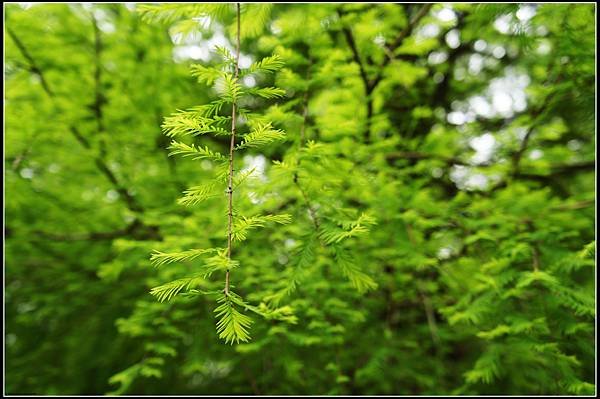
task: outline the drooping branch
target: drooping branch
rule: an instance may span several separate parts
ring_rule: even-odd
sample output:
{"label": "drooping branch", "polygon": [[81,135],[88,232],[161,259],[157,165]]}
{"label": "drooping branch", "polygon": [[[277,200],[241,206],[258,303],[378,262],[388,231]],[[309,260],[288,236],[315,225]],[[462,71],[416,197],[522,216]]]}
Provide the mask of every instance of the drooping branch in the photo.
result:
{"label": "drooping branch", "polygon": [[[231,260],[232,248],[233,211],[233,175],[234,171],[233,166],[235,145],[236,123],[236,103],[235,99],[232,103],[231,140],[230,139],[229,161],[228,184],[228,245],[227,249],[228,259]],[[240,37],[240,4],[236,2],[236,23],[237,27],[236,38],[236,44],[235,65],[234,80],[237,82],[239,74]],[[226,271],[226,278],[224,291],[226,296],[229,295],[230,279],[230,271],[229,267]]]}

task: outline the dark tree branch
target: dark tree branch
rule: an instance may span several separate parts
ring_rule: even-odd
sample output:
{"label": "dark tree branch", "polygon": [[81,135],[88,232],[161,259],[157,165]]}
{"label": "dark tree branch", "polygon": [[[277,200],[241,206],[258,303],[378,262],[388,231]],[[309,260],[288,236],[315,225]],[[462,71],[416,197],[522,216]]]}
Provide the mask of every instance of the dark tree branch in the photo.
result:
{"label": "dark tree branch", "polygon": [[101,80],[101,55],[103,47],[100,31],[96,20],[92,12],[92,22],[94,30],[94,83],[95,95],[94,102],[91,107],[95,116],[97,127],[97,134],[99,139],[100,151],[100,157],[105,158],[106,156],[106,144],[103,135],[105,131],[103,112],[103,106],[106,102],[106,98],[102,95]]}
{"label": "dark tree branch", "polygon": [[[412,32],[415,27],[422,18],[425,17],[430,10],[434,4],[424,4],[417,13],[410,21],[407,25],[399,34],[394,40],[391,44],[386,45],[386,46],[392,54],[395,49],[399,47],[402,43]],[[381,66],[385,66],[390,61],[389,59]]]}
{"label": "dark tree branch", "polygon": [[[373,107],[371,94],[376,86],[369,79],[362,61],[352,32],[350,28],[343,26],[342,28],[346,41],[352,52],[354,62],[358,65],[362,82],[366,98],[366,125],[364,133],[364,139],[367,144],[370,140],[371,132],[371,120],[373,112]],[[336,10],[341,18],[344,14],[340,7]]]}
{"label": "dark tree branch", "polygon": [[[395,51],[412,32],[421,19],[427,15],[433,4],[424,4],[410,21],[408,25],[403,29],[391,44],[383,45],[387,48],[386,53],[393,55]],[[394,58],[388,56],[384,60],[380,66],[379,64],[379,72],[375,78],[369,82],[372,92],[382,79],[383,77],[383,72],[385,68]]]}
{"label": "dark tree branch", "polygon": [[121,237],[133,237],[139,240],[162,240],[157,226],[147,226],[137,219],[124,228],[111,231],[66,234],[36,230],[33,231],[34,235],[47,240],[68,242],[75,241],[99,241],[112,240]]}
{"label": "dark tree branch", "polygon": [[[118,180],[101,155],[94,157],[95,164],[101,172],[113,185],[128,208],[134,212],[143,212],[143,207],[137,201]],[[7,31],[19,49],[22,55],[26,58],[29,63],[29,70],[40,78],[44,90],[52,101],[56,101],[56,96],[54,92],[48,84],[43,71],[38,65],[35,60],[15,33],[11,29],[7,27]],[[87,149],[93,149],[89,140],[79,132],[78,128],[70,124],[69,130],[81,145]]]}
{"label": "dark tree branch", "polygon": [[[442,81],[436,86],[432,96],[431,103],[434,107],[443,105],[448,103],[447,99],[450,86],[450,81],[456,62],[461,55],[469,52],[472,43],[464,42],[457,47],[449,51],[448,58],[446,62],[447,66],[447,71]],[[460,29],[464,26],[465,20],[467,14],[461,13],[458,17],[456,26],[449,29],[440,36],[440,38],[443,42],[447,34],[453,29]]]}
{"label": "dark tree branch", "polygon": [[[360,72],[361,78],[363,82],[365,87],[365,91],[367,91],[369,86],[369,81],[364,65],[362,61],[351,29],[344,25],[342,28],[346,41],[352,52],[354,62],[358,65]],[[341,19],[344,15],[343,11],[338,7],[337,12]]]}
{"label": "dark tree branch", "polygon": [[43,88],[46,93],[51,97],[55,96],[48,84],[42,71],[31,55],[18,37],[14,32],[14,31],[7,26],[6,28],[7,32],[14,42],[21,53],[29,64],[28,69],[33,73],[39,77]]}
{"label": "dark tree branch", "polygon": [[[379,73],[373,79],[369,79],[364,64],[361,59],[354,37],[350,28],[343,26],[342,28],[346,41],[352,52],[354,62],[358,64],[361,78],[364,88],[366,99],[366,127],[364,133],[365,142],[369,143],[371,139],[371,121],[373,114],[373,105],[372,94],[375,89],[383,77],[383,71],[387,65],[392,60],[394,50],[412,33],[415,27],[424,16],[428,13],[433,4],[424,4],[406,26],[399,34],[392,43],[384,46],[388,55],[379,67]],[[343,9],[339,8],[336,11],[341,18],[344,14]],[[367,56],[367,62],[372,65],[372,63]]]}
{"label": "dark tree branch", "polygon": [[449,165],[457,165],[473,167],[486,167],[492,165],[488,163],[478,164],[472,164],[454,157],[447,157],[440,155],[426,153],[414,151],[399,151],[397,152],[393,152],[386,155],[386,159],[391,165],[395,161],[399,159],[418,160],[433,159],[442,161]]}
{"label": "dark tree branch", "polygon": [[583,200],[575,203],[565,204],[559,205],[551,208],[549,209],[556,210],[572,210],[583,209],[595,205],[595,200],[593,199],[589,199],[591,200]]}
{"label": "dark tree branch", "polygon": [[[541,117],[547,110],[551,102],[555,97],[557,92],[555,91],[548,95],[547,95],[542,104],[531,113],[532,122],[527,130],[519,148],[512,156],[512,164],[513,176],[520,174],[520,163],[523,155],[527,150],[529,141],[535,129],[542,121]],[[561,78],[560,73],[554,81],[556,84]]]}
{"label": "dark tree branch", "polygon": [[560,175],[571,174],[572,172],[587,171],[591,171],[595,170],[596,162],[595,160],[586,161],[578,162],[567,164],[559,164],[551,166],[551,175]]}
{"label": "dark tree branch", "polygon": [[[162,239],[160,233],[158,226],[148,226],[136,218],[131,225],[126,228],[112,232],[88,233],[84,236],[78,235],[77,238],[89,240],[110,239],[123,235],[131,236],[137,239]],[[114,173],[108,166],[104,157],[106,153],[102,152],[94,158],[94,162],[99,171],[109,180],[127,207],[129,209],[135,213],[143,213],[144,209],[139,203],[119,181]],[[40,78],[43,89],[51,100],[56,102],[56,96],[54,91],[50,87],[46,79],[43,71],[14,31],[7,27],[7,31],[17,46],[18,49],[29,64],[29,70]],[[99,57],[101,49],[101,45],[98,28],[95,25],[95,32],[96,38],[95,51],[97,63],[95,74],[96,87],[95,116],[99,119],[98,127],[103,130],[101,105],[103,101],[99,91],[100,87],[100,68]],[[90,142],[74,125],[70,125],[69,130],[80,144],[86,149],[91,150],[92,146]]]}

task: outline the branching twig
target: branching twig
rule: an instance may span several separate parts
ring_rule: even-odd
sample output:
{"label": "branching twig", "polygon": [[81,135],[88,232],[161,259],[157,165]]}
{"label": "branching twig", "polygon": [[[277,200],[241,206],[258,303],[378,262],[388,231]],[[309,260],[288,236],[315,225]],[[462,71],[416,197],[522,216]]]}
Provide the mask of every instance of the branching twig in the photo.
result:
{"label": "branching twig", "polygon": [[[534,131],[542,120],[541,116],[546,112],[550,103],[555,97],[557,92],[555,91],[546,96],[546,97],[541,105],[531,113],[532,122],[527,130],[519,148],[512,156],[512,172],[513,176],[517,176],[520,171],[520,163],[523,155],[527,149],[529,141]],[[553,83],[557,83],[561,78],[560,72]]]}
{"label": "branching twig", "polygon": [[[385,67],[392,60],[393,52],[412,32],[414,28],[423,17],[428,13],[433,4],[424,4],[417,13],[391,44],[384,46],[384,50],[388,55],[379,67],[379,73],[373,79],[369,79],[366,69],[362,61],[351,29],[345,26],[341,27],[347,43],[351,50],[354,60],[358,65],[366,99],[366,125],[364,133],[364,141],[369,144],[371,137],[371,120],[373,116],[373,103],[372,94],[383,77],[383,71]],[[344,15],[342,9],[338,7],[337,12],[340,17]],[[367,56],[367,62],[371,64],[370,60]]]}
{"label": "branching twig", "polygon": [[[342,28],[346,41],[352,52],[354,62],[358,65],[366,99],[366,111],[367,115],[366,120],[366,127],[364,133],[365,142],[369,143],[371,134],[370,130],[371,121],[373,110],[372,98],[371,95],[375,87],[369,79],[362,61],[352,32],[350,28],[343,26]],[[341,9],[338,8],[337,12],[340,17],[344,15]]]}
{"label": "branching twig", "polygon": [[[405,27],[391,44],[385,45],[387,49],[386,53],[393,53],[412,32],[421,19],[427,15],[431,8],[433,4],[424,4],[417,13],[411,20],[407,26]],[[383,77],[383,71],[386,66],[393,60],[387,56],[379,67],[379,71],[378,75],[372,80],[370,84],[374,89],[376,87]]]}
{"label": "branching twig", "polygon": [[[430,9],[432,8],[433,4],[424,4],[417,13],[410,21],[407,25],[400,33],[392,43],[386,46],[392,54],[394,50],[401,45],[404,40],[410,35],[417,24],[424,16],[426,16]],[[386,66],[389,61],[390,60],[386,60],[382,66]]]}

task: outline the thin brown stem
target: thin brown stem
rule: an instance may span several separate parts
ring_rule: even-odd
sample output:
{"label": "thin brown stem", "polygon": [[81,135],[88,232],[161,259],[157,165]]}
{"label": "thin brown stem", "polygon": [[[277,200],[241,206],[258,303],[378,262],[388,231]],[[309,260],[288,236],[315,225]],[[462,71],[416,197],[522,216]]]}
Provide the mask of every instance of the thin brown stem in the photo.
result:
{"label": "thin brown stem", "polygon": [[304,146],[305,142],[305,130],[308,117],[308,90],[304,92],[303,101],[303,122],[301,126],[300,133],[300,141],[299,145],[301,149]]}
{"label": "thin brown stem", "polygon": [[294,182],[296,184],[300,191],[306,204],[308,209],[316,231],[318,231],[320,227],[320,221],[315,209],[314,208],[306,192],[303,187],[302,187],[298,181],[297,177],[295,177]]}
{"label": "thin brown stem", "polygon": [[559,205],[554,207],[549,208],[555,210],[574,210],[581,209],[589,207],[594,206],[596,200],[590,199],[589,200],[585,200],[574,203],[568,204]]}
{"label": "thin brown stem", "polygon": [[[535,272],[539,272],[541,264],[540,260],[542,255],[539,247],[539,243],[536,239],[531,241],[532,257],[532,265]],[[524,220],[527,227],[527,231],[533,234],[536,230],[533,220],[529,219]]]}
{"label": "thin brown stem", "polygon": [[[235,143],[236,123],[236,102],[234,98],[232,105],[231,141],[230,142],[229,160],[228,189],[227,191],[228,195],[228,259],[231,259],[232,249],[232,236],[233,214],[233,175],[234,171],[233,167]],[[240,4],[236,2],[236,16],[237,22],[236,45],[236,57],[234,77],[236,82],[239,75],[240,36]],[[230,271],[228,268],[226,271],[225,290],[224,288],[225,295],[229,295],[230,279]]]}
{"label": "thin brown stem", "polygon": [[[296,170],[293,177],[294,184],[297,186],[305,202],[316,231],[318,231],[320,227],[320,222],[317,213],[310,200],[307,193],[300,183],[298,173]],[[308,122],[308,112],[309,90],[307,89],[304,94],[303,99],[303,121],[300,130],[300,135],[299,150],[302,150],[305,144],[306,138],[305,136],[306,126]],[[310,69],[312,65],[312,59],[310,59],[309,65],[306,74],[306,80],[310,81]],[[298,168],[300,165],[300,159],[298,159],[297,164]]]}
{"label": "thin brown stem", "polygon": [[537,243],[534,243],[533,248],[533,267],[535,272],[538,272],[540,268],[540,258],[541,256],[539,248],[537,245]]}
{"label": "thin brown stem", "polygon": [[428,325],[430,333],[433,343],[436,348],[440,345],[440,339],[438,333],[437,325],[436,323],[434,310],[430,300],[423,289],[419,286],[419,294],[425,310]]}
{"label": "thin brown stem", "polygon": [[[365,87],[366,92],[369,87],[369,81],[367,73],[359,53],[354,36],[351,29],[346,26],[343,26],[342,29],[346,40],[352,52],[353,59],[359,68],[360,75]],[[344,15],[341,9],[338,9],[337,11],[340,18]]]}
{"label": "thin brown stem", "polygon": [[303,119],[302,124],[300,130],[300,135],[299,148],[300,150],[304,147],[306,139],[306,126],[308,122],[308,106],[310,87],[311,68],[313,64],[312,58],[309,53],[308,58],[309,63],[306,70],[305,77],[306,82],[310,84],[306,89],[304,93],[302,102],[303,114]]}

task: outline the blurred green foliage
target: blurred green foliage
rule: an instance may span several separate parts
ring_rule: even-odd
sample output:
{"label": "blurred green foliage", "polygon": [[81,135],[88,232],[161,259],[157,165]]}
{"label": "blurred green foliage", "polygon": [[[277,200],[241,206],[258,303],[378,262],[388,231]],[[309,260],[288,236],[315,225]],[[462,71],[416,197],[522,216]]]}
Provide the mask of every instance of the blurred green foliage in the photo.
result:
{"label": "blurred green foliage", "polygon": [[[201,293],[222,290],[224,275],[217,273],[181,287],[169,301],[159,302],[150,289],[202,271],[200,258],[151,267],[150,253],[226,247],[227,211],[225,191],[187,208],[177,201],[185,190],[212,181],[218,171],[210,161],[168,157],[171,139],[160,130],[181,122],[175,112],[210,103],[228,94],[221,81],[212,82],[206,70],[223,60],[212,47],[233,48],[236,26],[234,4],[6,4],[5,8],[5,251],[6,393],[11,394],[437,394],[594,394],[595,246],[595,6],[583,4],[242,4],[240,63],[244,68],[274,54],[285,63],[275,74],[249,74],[240,80],[247,90],[273,85],[284,90],[246,99],[242,106],[285,133],[267,147],[247,146],[233,165],[243,183],[236,187],[233,203],[241,216],[290,214],[290,224],[245,220],[243,240],[233,247],[232,287],[249,305],[237,308],[245,316],[251,310],[270,317],[252,317],[249,341],[227,346],[215,331],[215,298]],[[185,143],[227,154],[230,140],[226,135],[198,135]]]}

